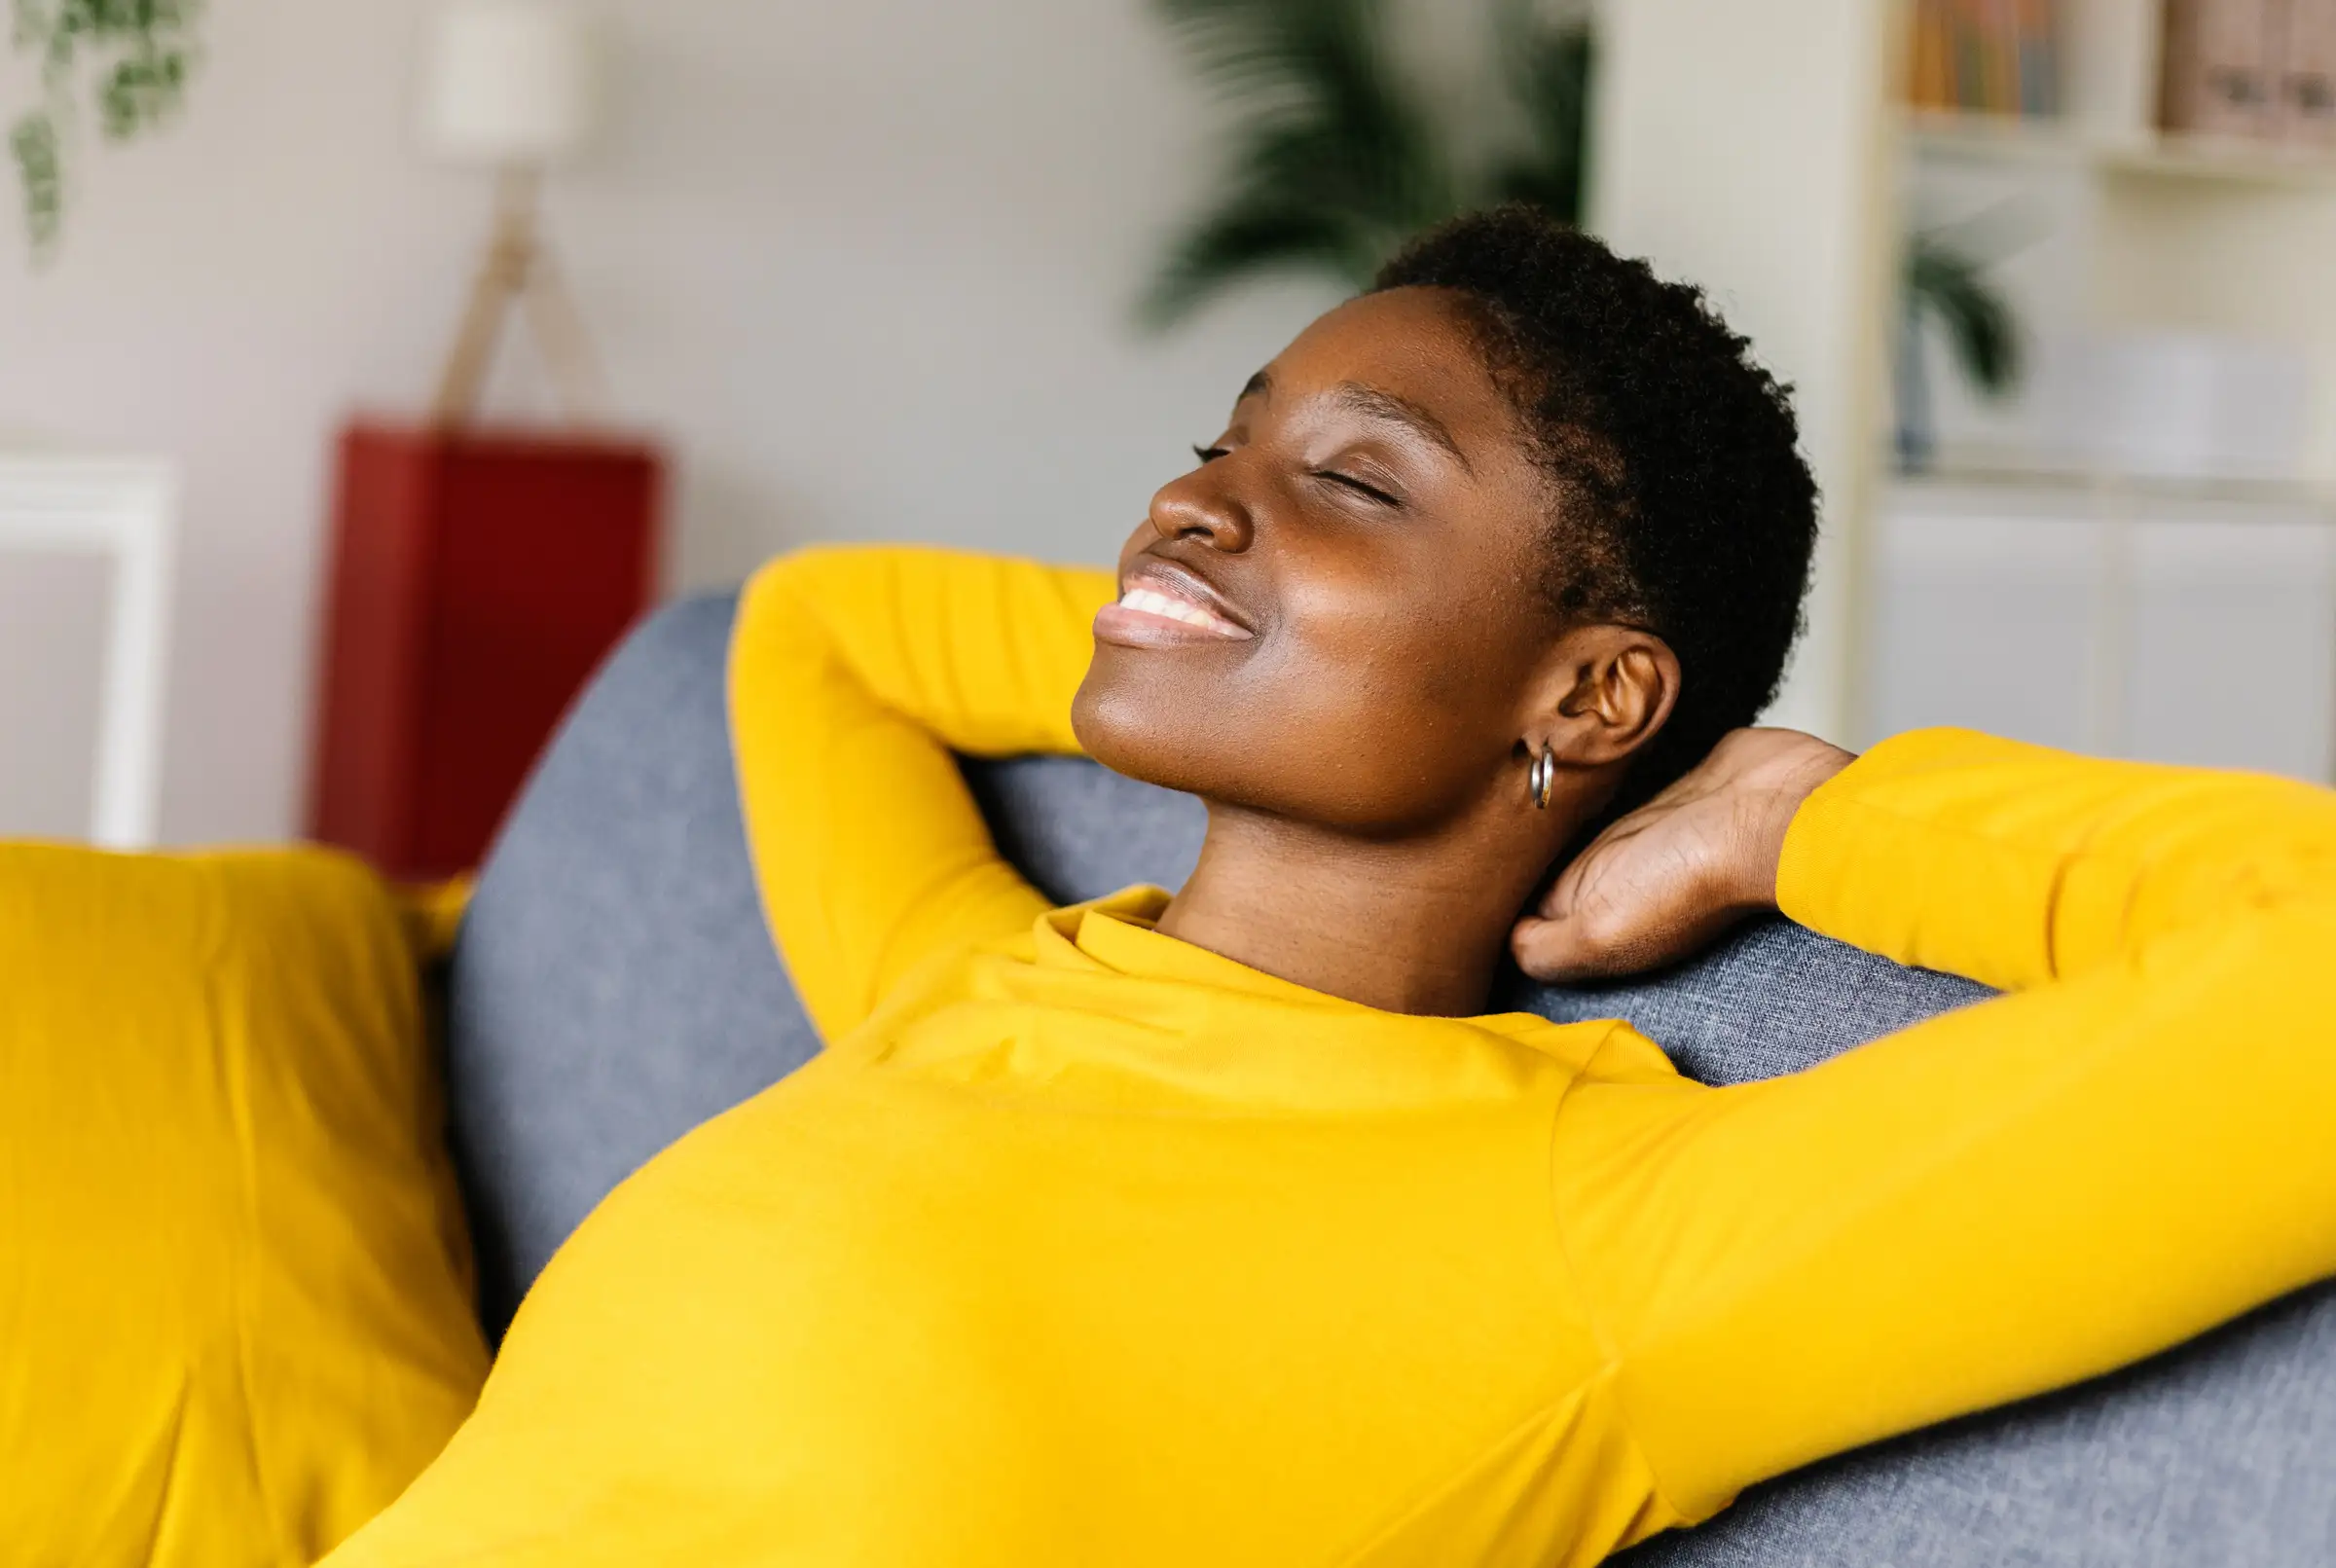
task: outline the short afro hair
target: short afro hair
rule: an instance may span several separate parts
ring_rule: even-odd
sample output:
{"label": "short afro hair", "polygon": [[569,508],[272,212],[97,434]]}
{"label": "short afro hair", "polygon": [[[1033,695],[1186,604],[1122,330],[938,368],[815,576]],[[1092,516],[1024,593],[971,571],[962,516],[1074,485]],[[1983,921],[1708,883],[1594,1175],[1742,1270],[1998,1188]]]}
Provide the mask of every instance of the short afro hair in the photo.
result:
{"label": "short afro hair", "polygon": [[1698,762],[1726,732],[1751,722],[1773,698],[1800,626],[1817,528],[1815,483],[1801,454],[1790,396],[1693,286],[1660,280],[1643,261],[1620,258],[1601,242],[1530,206],[1513,204],[1463,217],[1416,238],[1378,273],[1373,291],[1419,285],[1463,295],[1496,379],[1522,418],[1553,485],[1548,600],[1569,625],[1590,620],[1633,625],[1661,637],[1681,660],[1682,689],[1666,726],[1633,764],[1609,815],[1644,801]]}

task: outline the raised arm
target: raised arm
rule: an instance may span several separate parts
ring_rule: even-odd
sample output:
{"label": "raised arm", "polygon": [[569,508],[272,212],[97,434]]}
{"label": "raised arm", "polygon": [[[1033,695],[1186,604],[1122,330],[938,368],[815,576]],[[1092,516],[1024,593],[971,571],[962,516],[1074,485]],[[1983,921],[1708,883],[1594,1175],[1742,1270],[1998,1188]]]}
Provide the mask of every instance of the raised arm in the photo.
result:
{"label": "raised arm", "polygon": [[1111,573],[929,549],[888,547],[810,549],[773,562],[751,581],[742,602],[730,656],[731,733],[748,842],[767,920],[812,1020],[830,1042],[857,1025],[899,977],[929,957],[1025,928],[1046,903],[998,854],[951,753],[1076,752],[1069,707],[1090,657],[1089,622],[1115,588]]}
{"label": "raised arm", "polygon": [[2279,780],[2083,760],[1961,732],[1934,731],[1889,742],[1817,790],[1792,820],[1776,880],[1781,907],[1801,922],[1900,961],[1947,967],[2021,994],[1938,1018],[1787,1079],[1711,1091],[1652,1072],[1580,1089],[1561,1112],[1556,1202],[1566,1239],[1612,1352],[1623,1400],[1668,1499],[1688,1519],[1708,1514],[1745,1484],[1880,1437],[2077,1380],[2155,1352],[2336,1268],[2336,794]]}

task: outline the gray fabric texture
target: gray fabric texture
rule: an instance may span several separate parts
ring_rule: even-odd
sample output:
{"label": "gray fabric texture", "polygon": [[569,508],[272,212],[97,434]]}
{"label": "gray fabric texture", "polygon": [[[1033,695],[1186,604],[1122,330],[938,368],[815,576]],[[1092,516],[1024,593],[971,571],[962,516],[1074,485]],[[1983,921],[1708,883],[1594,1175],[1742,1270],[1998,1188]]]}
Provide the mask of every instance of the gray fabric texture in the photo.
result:
{"label": "gray fabric texture", "polygon": [[[649,620],[614,656],[556,738],[484,869],[451,966],[448,1041],[453,1129],[481,1258],[483,1317],[497,1335],[519,1295],[592,1205],[641,1162],[697,1123],[779,1079],[817,1046],[765,932],[746,853],[723,715],[723,664],[734,598],[684,602]],[[2209,1563],[2282,1568],[2336,1565],[2336,1287],[2322,1286],[2117,1377],[1835,1460],[1758,1489],[1718,1520],[1628,1554],[1642,1568],[2090,1568]],[[1627,1017],[1703,1081],[1737,1082],[1791,1072],[1987,992],[1960,979],[1903,968],[1782,922],[1766,921],[1677,971],[1618,986],[1567,991],[1514,982],[1501,1002],[1558,1020]],[[1203,821],[1197,803],[1072,758],[1023,758],[965,765],[1002,847],[1047,894],[1068,903],[1141,881],[1179,886],[1197,853]]]}
{"label": "gray fabric texture", "polygon": [[1708,1084],[1738,1083],[1795,1072],[1922,1019],[1990,996],[1987,988],[1953,976],[1902,966],[1773,917],[1750,926],[1679,969],[1617,984],[1569,989],[1515,980],[1500,1004],[1566,1022],[1624,1017],[1663,1047],[1683,1073]]}
{"label": "gray fabric texture", "polygon": [[652,617],[618,650],[568,715],[514,809],[483,869],[450,962],[446,1033],[452,1139],[470,1210],[485,1326],[498,1339],[520,1296],[568,1233],[620,1180],[695,1124],[748,1098],[811,1058],[819,1044],[766,933],[747,853],[727,746],[724,671],[732,600],[686,601]]}
{"label": "gray fabric texture", "polygon": [[1748,1492],[1734,1508],[1697,1529],[1659,1538],[1612,1560],[1620,1568],[2323,1568],[2336,1563],[2336,1291],[2323,1284],[2146,1364],[2053,1396],[1958,1421],[1824,1463]]}

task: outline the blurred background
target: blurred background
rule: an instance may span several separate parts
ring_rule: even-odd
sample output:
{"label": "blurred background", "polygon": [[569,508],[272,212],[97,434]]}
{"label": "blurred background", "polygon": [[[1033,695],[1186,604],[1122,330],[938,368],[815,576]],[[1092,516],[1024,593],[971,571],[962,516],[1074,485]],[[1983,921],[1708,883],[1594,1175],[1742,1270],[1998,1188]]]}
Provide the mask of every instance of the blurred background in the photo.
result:
{"label": "blurred background", "polygon": [[1856,744],[1912,724],[1953,721],[2099,751],[2330,776],[2336,740],[2336,0],[997,0],[977,8],[915,0],[22,0],[0,89],[11,155],[0,194],[0,832],[179,843],[322,834],[420,875],[468,863],[565,700],[621,628],[657,600],[736,583],[763,557],[812,538],[906,538],[1101,562],[1258,366],[1419,224],[1492,199],[1537,200],[1712,294],[1798,392],[1828,529],[1809,632],[1776,717]]}

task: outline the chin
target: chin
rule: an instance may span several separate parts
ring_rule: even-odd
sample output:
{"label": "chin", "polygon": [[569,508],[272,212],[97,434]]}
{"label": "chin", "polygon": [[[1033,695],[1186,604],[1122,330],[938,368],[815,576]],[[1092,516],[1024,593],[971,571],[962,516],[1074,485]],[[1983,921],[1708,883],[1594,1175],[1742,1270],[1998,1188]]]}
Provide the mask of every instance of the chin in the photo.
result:
{"label": "chin", "polygon": [[[1113,771],[1148,784],[1216,799],[1237,799],[1249,794],[1242,772],[1271,772],[1272,758],[1235,733],[1221,706],[1217,712],[1193,684],[1157,670],[1130,671],[1115,650],[1104,645],[1099,650],[1072,705],[1073,728],[1085,753]],[[1231,759],[1246,756],[1246,770]]]}

